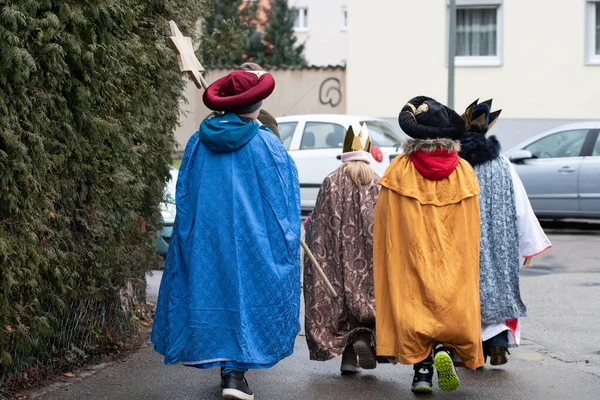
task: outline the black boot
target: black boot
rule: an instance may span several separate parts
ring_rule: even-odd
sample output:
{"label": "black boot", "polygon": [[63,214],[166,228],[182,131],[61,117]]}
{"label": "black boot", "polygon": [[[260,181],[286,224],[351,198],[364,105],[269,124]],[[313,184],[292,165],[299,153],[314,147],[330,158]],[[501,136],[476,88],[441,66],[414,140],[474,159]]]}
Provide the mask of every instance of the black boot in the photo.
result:
{"label": "black boot", "polygon": [[508,331],[504,331],[499,334],[486,341],[483,343],[484,351],[485,355],[490,358],[490,364],[494,366],[503,365],[508,362],[507,354],[508,350]]}
{"label": "black boot", "polygon": [[507,354],[507,350],[505,347],[501,346],[492,346],[494,347],[490,347],[490,364],[494,366],[503,365],[507,363],[508,361]]}
{"label": "black boot", "polygon": [[238,371],[232,371],[222,377],[221,388],[222,386],[222,397],[225,399],[250,400],[254,400],[254,393],[250,390],[246,378],[245,380],[244,372]]}
{"label": "black boot", "polygon": [[341,370],[342,375],[351,375],[356,373],[360,371],[360,367],[359,367],[356,353],[354,351],[352,344],[348,344],[345,349],[342,355]]}
{"label": "black boot", "polygon": [[358,334],[356,338],[353,343],[353,347],[354,351],[358,357],[358,362],[361,368],[366,369],[375,369],[377,365],[376,354],[372,337],[371,333],[364,332],[359,334]]}
{"label": "black boot", "polygon": [[415,393],[428,393],[432,392],[433,365],[433,361],[431,356],[424,361],[414,365],[414,376],[411,391]]}

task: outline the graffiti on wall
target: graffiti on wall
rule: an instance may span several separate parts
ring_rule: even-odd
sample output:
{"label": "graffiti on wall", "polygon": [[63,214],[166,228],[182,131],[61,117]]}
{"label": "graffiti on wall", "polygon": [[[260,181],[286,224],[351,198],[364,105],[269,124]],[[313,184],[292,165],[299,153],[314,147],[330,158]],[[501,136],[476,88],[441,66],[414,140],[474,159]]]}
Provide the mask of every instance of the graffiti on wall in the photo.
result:
{"label": "graffiti on wall", "polygon": [[342,92],[341,83],[339,79],[334,77],[331,77],[324,80],[321,84],[319,91],[319,100],[322,105],[329,105],[333,108],[337,107],[342,101]]}

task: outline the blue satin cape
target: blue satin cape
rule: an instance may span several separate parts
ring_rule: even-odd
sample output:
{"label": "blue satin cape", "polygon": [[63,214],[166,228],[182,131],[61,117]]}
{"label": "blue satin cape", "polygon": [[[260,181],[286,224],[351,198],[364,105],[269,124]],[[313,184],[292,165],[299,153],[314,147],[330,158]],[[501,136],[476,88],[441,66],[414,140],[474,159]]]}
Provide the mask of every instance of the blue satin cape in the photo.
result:
{"label": "blue satin cape", "polygon": [[176,194],[177,214],[159,294],[152,338],[156,351],[163,355],[166,364],[180,363],[205,368],[216,366],[240,368],[268,368],[292,353],[295,339],[299,331],[300,257],[300,197],[297,171],[294,163],[277,137],[256,122],[244,122],[236,114],[228,113],[204,121],[188,143],[179,173]]}

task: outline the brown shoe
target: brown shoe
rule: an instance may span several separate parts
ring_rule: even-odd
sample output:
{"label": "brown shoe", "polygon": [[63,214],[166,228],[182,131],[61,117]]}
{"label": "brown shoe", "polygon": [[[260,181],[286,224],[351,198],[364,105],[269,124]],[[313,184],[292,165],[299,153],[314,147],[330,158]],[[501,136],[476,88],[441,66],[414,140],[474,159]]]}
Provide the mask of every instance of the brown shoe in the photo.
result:
{"label": "brown shoe", "polygon": [[490,364],[495,366],[502,365],[506,364],[508,361],[507,356],[507,352],[506,348],[499,346],[494,346],[489,348],[490,354]]}

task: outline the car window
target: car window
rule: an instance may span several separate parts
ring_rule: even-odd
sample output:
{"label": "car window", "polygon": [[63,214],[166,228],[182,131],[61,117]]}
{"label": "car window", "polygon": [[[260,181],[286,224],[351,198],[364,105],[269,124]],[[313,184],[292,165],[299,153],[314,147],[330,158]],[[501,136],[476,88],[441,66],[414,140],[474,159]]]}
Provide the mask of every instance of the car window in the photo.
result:
{"label": "car window", "polygon": [[600,156],[600,133],[597,137],[595,146],[594,147],[592,152],[592,156]]}
{"label": "car window", "polygon": [[555,158],[576,157],[580,156],[582,148],[586,139],[589,129],[582,129],[580,130],[574,130],[555,133],[540,139],[537,141],[525,147],[525,149],[531,152],[535,158]]}
{"label": "car window", "polygon": [[296,122],[284,122],[278,123],[278,127],[281,137],[281,139],[286,150],[288,150],[298,123]]}
{"label": "car window", "polygon": [[381,147],[392,147],[397,145],[401,142],[400,135],[387,123],[383,121],[378,121],[374,120],[372,121],[364,121],[360,123],[361,125],[366,124],[373,144],[377,145]]}
{"label": "car window", "polygon": [[338,148],[342,148],[346,132],[346,129],[341,125],[333,123],[323,122],[307,122],[305,126],[300,147],[301,150]]}

